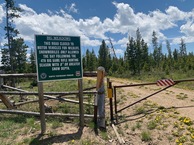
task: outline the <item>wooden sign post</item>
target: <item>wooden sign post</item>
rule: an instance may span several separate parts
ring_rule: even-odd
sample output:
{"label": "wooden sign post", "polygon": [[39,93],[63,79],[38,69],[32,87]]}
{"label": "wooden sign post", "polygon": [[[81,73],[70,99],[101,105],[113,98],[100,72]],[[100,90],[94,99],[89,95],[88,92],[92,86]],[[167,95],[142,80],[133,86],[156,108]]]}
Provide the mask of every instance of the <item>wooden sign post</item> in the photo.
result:
{"label": "wooden sign post", "polygon": [[39,98],[39,103],[40,113],[41,127],[41,134],[44,134],[46,130],[46,126],[45,115],[44,100],[43,89],[43,83],[42,82],[38,82],[38,90],[39,96],[38,94]]}
{"label": "wooden sign post", "polygon": [[63,80],[74,79],[78,80],[79,89],[80,119],[80,126],[84,126],[84,121],[83,100],[83,91],[82,86],[83,70],[82,66],[80,38],[79,36],[71,36],[49,35],[35,35],[36,58],[37,74],[38,87],[39,95],[39,101],[41,125],[41,133],[43,134],[46,130],[45,113],[44,104],[43,83],[43,82],[59,80]]}
{"label": "wooden sign post", "polygon": [[83,99],[83,83],[82,79],[79,79],[78,81],[79,95],[79,113],[80,117],[79,115],[80,121],[80,127],[84,127],[84,114]]}

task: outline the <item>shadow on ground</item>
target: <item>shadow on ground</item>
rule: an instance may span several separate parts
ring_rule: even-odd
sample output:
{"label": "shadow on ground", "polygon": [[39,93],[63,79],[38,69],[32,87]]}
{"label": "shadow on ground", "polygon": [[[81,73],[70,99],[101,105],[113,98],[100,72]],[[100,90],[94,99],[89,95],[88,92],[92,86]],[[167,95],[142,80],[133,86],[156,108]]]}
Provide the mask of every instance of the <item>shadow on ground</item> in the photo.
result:
{"label": "shadow on ground", "polygon": [[[122,119],[122,116],[118,116],[117,121],[116,125],[117,124],[121,124],[129,121],[137,120],[146,116],[150,114],[154,113],[159,110],[161,109],[159,108],[154,108],[156,109],[152,109],[145,111],[147,112],[142,113],[138,113],[126,116],[125,115],[125,119]],[[181,106],[175,107],[163,108],[165,109],[169,110],[167,109],[173,109],[171,108],[175,109],[188,108],[194,108],[194,106],[192,105],[190,106]]]}
{"label": "shadow on ground", "polygon": [[80,127],[76,133],[68,134],[64,134],[50,137],[46,138],[44,137],[47,135],[41,135],[41,134],[39,135],[31,141],[29,145],[45,145],[57,143],[62,143],[67,142],[73,140],[79,140],[81,137],[83,133],[83,127]]}

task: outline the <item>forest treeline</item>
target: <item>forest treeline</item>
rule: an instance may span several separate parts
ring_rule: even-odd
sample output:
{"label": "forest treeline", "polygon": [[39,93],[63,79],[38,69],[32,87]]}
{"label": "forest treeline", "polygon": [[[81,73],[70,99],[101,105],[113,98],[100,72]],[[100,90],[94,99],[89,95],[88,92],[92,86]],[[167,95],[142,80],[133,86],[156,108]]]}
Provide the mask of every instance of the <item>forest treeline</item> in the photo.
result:
{"label": "forest treeline", "polygon": [[[148,75],[158,75],[161,77],[163,77],[174,74],[175,72],[179,75],[180,74],[186,74],[188,78],[193,75],[194,69],[194,57],[193,52],[187,53],[186,45],[183,39],[180,39],[180,43],[178,48],[171,49],[170,41],[166,40],[166,45],[167,53],[163,54],[162,47],[163,45],[159,43],[156,32],[153,30],[152,40],[152,44],[153,48],[152,53],[149,53],[149,49],[147,44],[142,37],[139,29],[136,30],[136,37],[129,37],[126,46],[123,57],[118,58],[114,55],[111,54],[112,46],[109,48],[104,39],[99,47],[98,54],[95,54],[94,50],[88,49],[86,50],[86,54],[83,54],[82,59],[83,67],[84,71],[96,71],[98,66],[103,66],[108,74],[108,75],[112,76],[121,77],[128,77]],[[36,68],[35,51],[32,49],[29,57],[27,57],[27,51],[28,47],[25,43],[24,38],[18,38],[19,31],[14,27],[14,20],[20,17],[17,12],[22,12],[22,9],[15,6],[14,0],[5,0],[6,18],[6,26],[4,27],[5,33],[6,31],[5,38],[7,39],[7,43],[4,46],[1,51],[2,55],[1,64],[1,69],[6,73],[36,73]]]}
{"label": "forest treeline", "polygon": [[149,49],[147,44],[142,37],[139,28],[136,32],[136,37],[129,37],[128,42],[126,45],[126,48],[124,52],[124,56],[119,58],[116,57],[110,53],[112,48],[108,47],[103,39],[102,43],[99,48],[98,55],[95,55],[94,50],[90,51],[87,48],[86,53],[83,57],[83,67],[85,71],[91,71],[95,70],[99,66],[103,66],[106,70],[109,75],[119,77],[129,77],[147,75],[151,75],[158,74],[162,78],[168,76],[172,77],[172,73],[173,74],[187,74],[187,77],[191,77],[194,71],[194,56],[193,52],[187,53],[186,45],[183,39],[180,40],[179,48],[174,48],[172,52],[172,49],[170,43],[167,39],[166,42],[166,47],[167,53],[163,53],[162,49],[162,44],[159,43],[157,36],[154,30],[152,36],[152,53],[149,53]]}

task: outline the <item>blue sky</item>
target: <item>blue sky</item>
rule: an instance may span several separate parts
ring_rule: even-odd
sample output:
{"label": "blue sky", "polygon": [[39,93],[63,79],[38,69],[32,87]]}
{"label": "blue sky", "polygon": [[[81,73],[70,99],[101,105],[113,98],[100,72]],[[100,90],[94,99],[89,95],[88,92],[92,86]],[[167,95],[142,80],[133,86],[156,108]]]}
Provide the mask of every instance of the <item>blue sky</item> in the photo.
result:
{"label": "blue sky", "polygon": [[[96,54],[103,39],[107,42],[105,43],[110,46],[108,39],[111,38],[116,52],[118,56],[123,56],[129,36],[135,37],[136,30],[139,28],[143,39],[148,43],[151,53],[152,49],[151,41],[152,37],[152,32],[155,31],[160,42],[163,46],[163,52],[166,52],[165,40],[170,40],[172,50],[175,48],[179,48],[180,40],[182,37],[186,44],[188,52],[194,52],[194,0],[118,0],[114,1],[106,0],[100,0],[96,1],[92,0],[15,0],[17,6],[21,7],[24,11],[20,13],[21,17],[15,21],[15,26],[20,32],[20,36],[25,39],[30,48],[34,48],[34,34],[62,35],[79,36],[81,37],[82,52],[84,52],[88,49],[94,49]],[[3,29],[5,25],[5,17],[4,0],[0,0],[0,44],[3,45],[6,41],[4,38],[4,33]]]}

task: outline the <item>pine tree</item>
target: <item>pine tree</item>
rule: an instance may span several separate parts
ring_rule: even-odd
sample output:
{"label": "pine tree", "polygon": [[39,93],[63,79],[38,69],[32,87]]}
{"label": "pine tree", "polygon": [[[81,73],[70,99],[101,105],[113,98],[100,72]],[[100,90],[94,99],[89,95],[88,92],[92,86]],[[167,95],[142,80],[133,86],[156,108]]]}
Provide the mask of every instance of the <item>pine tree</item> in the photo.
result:
{"label": "pine tree", "polygon": [[132,75],[136,74],[137,70],[136,69],[136,64],[135,66],[136,62],[136,51],[135,42],[132,36],[130,39],[129,37],[129,43],[128,41],[127,46],[125,54],[125,60],[127,64],[128,70],[130,70]]}
{"label": "pine tree", "polygon": [[153,50],[154,48],[153,54],[153,58],[155,62],[156,67],[159,68],[160,67],[160,63],[162,58],[162,45],[160,45],[162,44],[158,45],[158,39],[156,35],[156,33],[157,32],[153,31],[152,38]]}
{"label": "pine tree", "polygon": [[86,71],[86,58],[83,54],[82,58],[82,62],[83,70]]}
{"label": "pine tree", "polygon": [[106,71],[107,73],[109,69],[109,54],[110,56],[108,49],[108,48],[104,40],[103,39],[101,46],[100,44],[100,48],[98,54],[98,65],[104,67]]}
{"label": "pine tree", "polygon": [[137,72],[139,75],[141,70],[142,56],[142,52],[141,39],[142,39],[139,29],[137,29],[136,34],[136,53],[135,57],[136,57],[135,63],[137,71]]}
{"label": "pine tree", "polygon": [[89,67],[90,63],[89,65],[90,59],[90,52],[88,48],[86,51],[86,58],[85,56],[86,64],[86,70],[89,71],[89,69],[90,65]]}
{"label": "pine tree", "polygon": [[166,45],[168,53],[168,58],[171,59],[172,59],[172,53],[170,44],[168,40],[166,40]]}
{"label": "pine tree", "polygon": [[180,49],[179,54],[180,58],[179,62],[180,60],[180,65],[182,70],[186,71],[186,63],[185,65],[187,55],[186,46],[186,45],[183,39],[181,37],[181,41],[179,49]]}
{"label": "pine tree", "polygon": [[90,71],[95,71],[97,68],[96,64],[97,66],[97,58],[93,49],[92,50],[92,51],[90,55],[90,62],[91,66],[90,67]]}
{"label": "pine tree", "polygon": [[97,63],[97,58],[93,49],[92,48],[92,52],[90,52],[87,48],[86,52],[86,56],[83,58],[84,66],[84,70],[89,71],[95,71],[97,67],[96,65]]}
{"label": "pine tree", "polygon": [[186,45],[183,39],[181,37],[180,50],[180,57],[185,57],[187,55],[186,46]]}
{"label": "pine tree", "polygon": [[177,49],[175,48],[173,52],[173,56],[174,68],[175,70],[179,70],[179,65],[178,61],[179,57],[179,53]]}
{"label": "pine tree", "polygon": [[146,44],[142,38],[141,42],[142,50],[142,58],[141,67],[142,67],[144,71],[150,71],[150,67],[152,66],[150,66],[149,57],[148,49],[147,42]]}
{"label": "pine tree", "polygon": [[6,24],[5,28],[6,34],[5,34],[8,41],[7,42],[2,50],[2,62],[3,66],[2,68],[9,72],[14,73],[15,71],[14,66],[16,62],[16,51],[14,45],[15,47],[15,42],[14,37],[16,37],[19,33],[19,31],[18,30],[14,28],[13,23],[13,19],[16,18],[21,17],[16,13],[23,11],[20,8],[16,7],[14,1],[12,0],[5,0],[6,4]]}
{"label": "pine tree", "polygon": [[26,62],[27,56],[26,58],[27,52],[27,48],[29,47],[25,44],[23,39],[21,38],[16,38],[18,39],[13,39],[12,45],[15,51],[14,56],[13,54],[14,59],[12,60],[14,60],[12,64],[14,66],[12,66],[15,71],[15,72],[19,73],[23,73],[27,71]]}
{"label": "pine tree", "polygon": [[92,52],[89,52],[89,59],[87,63],[88,63],[88,70],[91,71],[95,71],[97,67],[96,66],[96,56],[93,49],[92,48]]}
{"label": "pine tree", "polygon": [[33,50],[34,49],[31,49],[30,58],[29,57],[30,61],[30,71],[31,73],[35,73],[36,71],[36,66],[35,53]]}
{"label": "pine tree", "polygon": [[167,66],[168,64],[168,69],[171,70],[173,66],[172,55],[171,47],[169,42],[170,41],[166,40],[166,45],[168,53],[167,62],[168,60]]}

